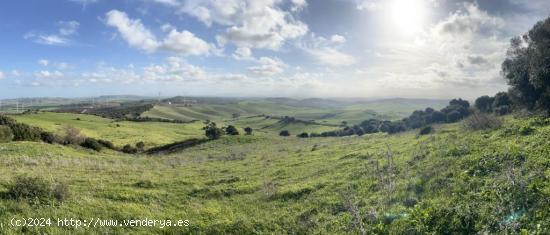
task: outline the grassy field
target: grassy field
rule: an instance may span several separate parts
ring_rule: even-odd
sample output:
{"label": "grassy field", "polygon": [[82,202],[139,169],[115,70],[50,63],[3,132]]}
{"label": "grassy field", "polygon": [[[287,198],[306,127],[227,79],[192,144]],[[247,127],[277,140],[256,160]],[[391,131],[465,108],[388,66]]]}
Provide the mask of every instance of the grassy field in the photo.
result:
{"label": "grassy field", "polygon": [[[502,128],[490,131],[464,131],[459,124],[437,126],[435,134],[420,136],[414,131],[394,135],[376,134],[359,137],[301,139],[294,137],[283,138],[271,135],[225,137],[171,155],[135,156],[109,152],[96,153],[82,148],[24,142],[0,144],[0,196],[15,176],[24,174],[67,183],[71,195],[65,202],[37,203],[0,198],[0,234],[70,233],[75,234],[102,233],[117,234],[258,234],[358,234],[362,232],[383,234],[502,233],[520,232],[545,235],[550,227],[550,178],[548,144],[550,140],[550,120],[528,119],[515,119],[509,116]],[[45,227],[15,228],[7,225],[12,217],[23,217],[130,219],[188,219],[190,226],[181,228],[136,228],[123,227],[73,228]],[[56,121],[47,121],[48,113],[44,116],[17,118],[21,121],[56,130]],[[67,117],[66,122],[77,125],[93,117],[83,116],[80,122]],[[103,119],[107,129],[111,123]]]}
{"label": "grassy field", "polygon": [[95,138],[103,139],[111,141],[116,145],[121,146],[125,144],[133,144],[142,141],[148,146],[154,146],[171,143],[180,140],[199,137],[203,137],[202,122],[198,122],[182,124],[161,122],[140,122],[116,121],[91,115],[65,113],[43,112],[36,114],[26,114],[13,116],[17,121],[39,127],[45,130],[58,133],[62,132],[63,126],[68,125],[78,128],[85,136]]}

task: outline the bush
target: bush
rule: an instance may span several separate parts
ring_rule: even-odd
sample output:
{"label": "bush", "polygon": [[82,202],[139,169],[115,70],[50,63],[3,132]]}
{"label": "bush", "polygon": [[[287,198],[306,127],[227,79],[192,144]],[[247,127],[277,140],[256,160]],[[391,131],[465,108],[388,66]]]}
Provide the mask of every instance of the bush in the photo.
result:
{"label": "bush", "polygon": [[511,110],[510,106],[506,105],[501,105],[503,106],[496,107],[494,108],[494,112],[498,115],[505,115],[510,113],[511,111]]}
{"label": "bush", "polygon": [[99,141],[98,139],[98,143],[107,148],[113,150],[117,150],[113,143],[109,141],[100,139]]}
{"label": "bush", "polygon": [[16,141],[40,141],[41,139],[41,132],[42,132],[39,128],[33,127],[30,126],[25,124],[19,123],[15,123],[11,125],[10,126],[14,136],[13,140]]}
{"label": "bush", "polygon": [[284,130],[280,132],[279,135],[280,136],[286,137],[290,136],[290,132],[288,130]]}
{"label": "bush", "polygon": [[46,143],[52,144],[56,143],[60,143],[61,142],[59,138],[59,137],[54,134],[50,132],[42,132],[41,135],[41,140]]}
{"label": "bush", "polygon": [[309,136],[309,134],[305,132],[302,133],[298,135],[297,136],[297,137],[302,138],[308,138]]}
{"label": "bush", "polygon": [[460,112],[459,112],[455,110],[456,111],[451,111],[451,112],[447,114],[447,122],[451,123],[459,121],[461,119],[461,115]]}
{"label": "bush", "polygon": [[245,127],[244,130],[246,134],[247,135],[251,135],[253,131],[254,130],[250,127]]}
{"label": "bush", "polygon": [[138,151],[144,151],[145,147],[145,145],[143,141],[139,141],[141,142],[136,143],[136,147]]}
{"label": "bush", "polygon": [[492,129],[500,127],[502,125],[502,121],[498,118],[489,114],[482,113],[478,112],[474,112],[471,116],[464,120],[464,127],[469,130],[479,130]]}
{"label": "bush", "polygon": [[432,133],[433,133],[434,130],[432,126],[426,126],[422,128],[421,128],[419,132],[419,135],[426,135]]}
{"label": "bush", "polygon": [[64,144],[69,145],[71,144],[78,145],[82,144],[85,140],[85,138],[80,132],[80,130],[72,126],[67,125],[62,127],[64,134]]}
{"label": "bush", "polygon": [[136,187],[141,188],[154,188],[154,183],[153,185],[152,181],[148,180],[141,180],[137,182],[133,185]]}
{"label": "bush", "polygon": [[216,127],[216,124],[212,122],[211,121],[208,125],[203,128],[205,130],[205,134],[207,137],[208,138],[212,140],[220,138],[222,134],[222,130],[220,128]]}
{"label": "bush", "polygon": [[96,139],[92,138],[86,138],[82,144],[80,145],[83,147],[87,148],[92,149],[99,152],[100,151],[102,150],[103,146],[103,145],[99,143]]}
{"label": "bush", "polygon": [[129,144],[124,145],[121,151],[128,154],[133,154],[137,153],[137,149]]}
{"label": "bush", "polygon": [[17,176],[14,180],[8,187],[8,194],[11,198],[19,200],[25,199],[27,200],[32,199],[36,199],[42,201],[52,199],[56,199],[62,201],[69,197],[69,191],[67,186],[63,184],[59,184],[53,185],[43,179],[38,177],[22,176]]}
{"label": "bush", "polygon": [[229,135],[239,135],[239,133],[236,127],[232,125],[230,125],[225,128],[225,133]]}
{"label": "bush", "polygon": [[14,136],[10,128],[6,126],[0,126],[0,143],[2,143],[9,142],[13,140]]}

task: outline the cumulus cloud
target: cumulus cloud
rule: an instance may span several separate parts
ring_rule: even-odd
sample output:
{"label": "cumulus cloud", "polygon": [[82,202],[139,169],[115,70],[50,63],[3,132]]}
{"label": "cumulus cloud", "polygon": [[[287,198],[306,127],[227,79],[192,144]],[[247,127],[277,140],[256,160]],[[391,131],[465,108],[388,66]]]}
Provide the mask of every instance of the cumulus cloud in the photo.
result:
{"label": "cumulus cloud", "polygon": [[[159,50],[163,50],[182,55],[204,55],[209,53],[214,48],[212,46],[190,32],[185,30],[180,32],[172,28],[166,37],[160,42],[153,33],[142,24],[141,20],[137,19],[130,19],[126,13],[116,10],[112,10],[106,13],[106,18],[105,23],[109,26],[116,28],[119,33],[126,42],[131,46],[142,50],[149,53],[155,52]],[[167,31],[170,26],[164,27]]]}
{"label": "cumulus cloud", "polygon": [[1,71],[0,72],[0,79],[4,79],[5,78],[5,74]]}
{"label": "cumulus cloud", "polygon": [[330,40],[335,43],[345,43],[346,41],[345,37],[337,34],[333,34],[335,35],[332,35]]}
{"label": "cumulus cloud", "polygon": [[[297,38],[305,35],[308,31],[308,26],[302,22],[294,19],[291,11],[286,11],[282,9],[283,1],[277,0],[224,0],[226,1],[212,0],[201,1],[195,0],[185,1],[181,6],[180,12],[193,16],[208,26],[216,24],[226,27],[225,33],[221,34],[217,36],[218,42],[223,45],[229,43],[235,44],[240,47],[278,49],[283,45],[286,40]],[[300,0],[292,0],[293,9],[299,9],[306,5],[306,1]]]}
{"label": "cumulus cloud", "polygon": [[280,60],[276,58],[275,59],[266,57],[261,57],[258,61],[259,65],[257,66],[253,66],[248,68],[249,73],[257,77],[269,77],[280,74],[284,72],[284,69],[287,65],[283,62]]}
{"label": "cumulus cloud", "polygon": [[59,71],[55,71],[51,72],[47,70],[44,70],[34,73],[34,77],[37,78],[42,79],[59,78],[63,77],[64,75],[63,73]]}
{"label": "cumulus cloud", "polygon": [[165,64],[157,65],[151,65],[144,68],[143,79],[153,81],[174,81],[195,80],[204,78],[205,73],[203,69],[199,67],[190,64],[186,62],[180,57],[168,57]]}

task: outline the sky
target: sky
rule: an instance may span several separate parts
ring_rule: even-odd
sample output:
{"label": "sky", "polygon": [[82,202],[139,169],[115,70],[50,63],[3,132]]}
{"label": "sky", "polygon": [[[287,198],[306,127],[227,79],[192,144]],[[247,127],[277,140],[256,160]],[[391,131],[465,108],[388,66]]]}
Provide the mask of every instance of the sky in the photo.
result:
{"label": "sky", "polygon": [[470,99],[506,90],[506,84],[499,71],[511,38],[525,33],[537,22],[550,16],[550,0],[484,0],[470,1],[448,0],[48,0],[0,1],[0,98],[37,97],[81,97],[107,95],[122,95],[173,96],[304,97],[432,98],[443,99],[459,97]]}

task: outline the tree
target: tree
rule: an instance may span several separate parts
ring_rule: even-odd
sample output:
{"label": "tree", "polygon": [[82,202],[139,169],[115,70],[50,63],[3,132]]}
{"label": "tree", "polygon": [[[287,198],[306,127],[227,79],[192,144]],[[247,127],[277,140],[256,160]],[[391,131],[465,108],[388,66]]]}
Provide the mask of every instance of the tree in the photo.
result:
{"label": "tree", "polygon": [[81,133],[80,130],[72,126],[67,125],[62,127],[64,134],[64,144],[68,144],[68,145],[72,144],[79,145],[84,142],[85,138]]}
{"label": "tree", "polygon": [[279,135],[280,136],[286,137],[290,136],[290,132],[288,130],[284,130],[280,132]]}
{"label": "tree", "polygon": [[304,132],[298,135],[297,136],[297,137],[302,138],[308,138],[309,136],[310,135],[306,132]]}
{"label": "tree", "polygon": [[229,126],[225,127],[225,133],[228,135],[239,135],[239,133],[236,127],[232,125],[227,125]]}
{"label": "tree", "polygon": [[82,144],[80,145],[83,147],[87,148],[92,149],[99,152],[103,147],[96,139],[90,138],[86,138]]}
{"label": "tree", "polygon": [[475,100],[475,106],[479,111],[487,113],[492,112],[493,102],[494,102],[494,98],[489,96],[481,96]]}
{"label": "tree", "polygon": [[459,112],[455,110],[447,114],[447,122],[451,123],[459,121],[462,117],[460,113],[461,112]]}
{"label": "tree", "polygon": [[250,127],[245,127],[244,130],[247,136],[248,135],[252,135],[253,129]]}
{"label": "tree", "polygon": [[550,57],[547,56],[550,54],[550,17],[545,20],[536,23],[531,30],[522,37],[513,38],[505,60],[502,65],[502,73],[510,86],[509,93],[512,99],[519,105],[531,109],[537,109],[550,112],[550,74]]}
{"label": "tree", "polygon": [[215,125],[217,124],[213,122],[209,122],[203,129],[205,130],[205,134],[207,137],[208,138],[212,140],[220,138],[222,134],[222,130]]}
{"label": "tree", "polygon": [[136,143],[136,147],[138,151],[144,151],[145,147],[145,145],[143,141],[139,141],[141,142]]}
{"label": "tree", "polygon": [[123,152],[129,154],[133,154],[137,153],[138,150],[134,147],[129,144],[127,144],[123,146],[122,151]]}

